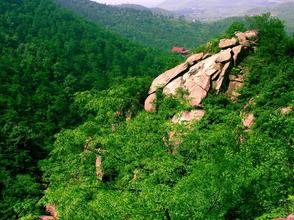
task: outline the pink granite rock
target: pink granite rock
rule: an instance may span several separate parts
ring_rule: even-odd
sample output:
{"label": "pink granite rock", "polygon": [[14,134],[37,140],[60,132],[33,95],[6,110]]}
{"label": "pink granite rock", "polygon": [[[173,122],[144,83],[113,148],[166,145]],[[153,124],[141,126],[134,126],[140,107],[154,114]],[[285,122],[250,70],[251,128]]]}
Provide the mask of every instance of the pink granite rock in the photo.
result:
{"label": "pink granite rock", "polygon": [[282,109],[280,110],[282,114],[288,114],[292,111],[292,107],[289,106],[289,107],[280,108]]}
{"label": "pink granite rock", "polygon": [[210,88],[211,82],[211,81],[210,77],[205,74],[195,77],[195,83],[201,87],[203,89],[208,92]]}
{"label": "pink granite rock", "polygon": [[194,54],[189,57],[186,62],[191,66],[198,62],[198,61],[202,60],[202,59],[204,55],[204,53],[202,52],[200,53]]}
{"label": "pink granite rock", "polygon": [[190,101],[191,106],[199,106],[201,102],[207,95],[207,91],[206,91],[198,85],[193,85],[195,86],[191,86],[187,88],[190,94],[189,93],[188,98]]}
{"label": "pink granite rock", "polygon": [[250,40],[250,39],[255,38],[259,37],[258,36],[258,32],[255,30],[250,30],[245,32],[246,38]]}
{"label": "pink granite rock", "polygon": [[39,220],[55,220],[55,218],[51,216],[39,216]]}
{"label": "pink granite rock", "polygon": [[221,75],[215,82],[215,90],[217,91],[217,95],[219,93],[223,83],[224,79],[223,75],[222,77]]}
{"label": "pink granite rock", "polygon": [[176,93],[179,88],[183,88],[184,84],[183,77],[179,77],[177,78],[165,86],[163,90],[163,94],[168,95],[176,95]]}
{"label": "pink granite rock", "polygon": [[284,218],[276,218],[272,220],[294,220],[294,215],[292,214],[291,213],[288,217]]}
{"label": "pink granite rock", "polygon": [[95,164],[96,168],[96,175],[98,179],[102,181],[104,174],[102,168],[102,160],[101,156],[98,156],[97,155]]}
{"label": "pink granite rock", "polygon": [[244,126],[248,128],[251,128],[253,125],[255,120],[255,116],[252,114],[248,114],[250,115],[247,115],[245,119],[244,119],[242,123],[243,125]]}
{"label": "pink granite rock", "polygon": [[231,65],[231,62],[229,62],[225,64],[222,69],[220,76],[223,76],[221,77],[225,76],[225,75],[228,71]]}
{"label": "pink granite rock", "polygon": [[219,43],[219,48],[224,49],[231,47],[236,46],[238,42],[236,38],[231,38],[233,39],[221,39]]}
{"label": "pink granite rock", "polygon": [[204,60],[200,63],[198,64],[202,64],[202,70],[200,72],[204,73],[208,76],[211,76],[217,72],[221,70],[221,65],[220,63],[216,63],[217,57],[218,59],[219,54],[216,54]]}
{"label": "pink granite rock", "polygon": [[254,30],[249,30],[251,31],[241,32],[236,32],[235,35],[237,37],[240,44],[241,45],[247,47],[252,46],[250,45],[256,43],[253,41],[249,41],[253,39],[251,38],[257,38],[258,36],[258,32]]}
{"label": "pink granite rock", "polygon": [[145,101],[144,109],[149,112],[152,112],[156,110],[154,103],[154,102],[156,99],[156,93],[152,93],[154,94],[150,94]]}
{"label": "pink granite rock", "polygon": [[45,206],[46,213],[47,211],[53,218],[57,218],[58,217],[58,213],[56,209],[55,205],[49,204]]}
{"label": "pink granite rock", "polygon": [[154,93],[158,88],[166,86],[170,81],[184,72],[189,68],[189,66],[187,62],[185,62],[167,71],[160,75],[156,78],[154,80],[150,88],[149,93],[150,94]]}
{"label": "pink granite rock", "polygon": [[232,57],[231,53],[232,49],[231,48],[227,48],[229,49],[223,50],[219,53],[219,55],[216,60],[216,62],[222,63],[225,62],[230,61]]}
{"label": "pink granite rock", "polygon": [[237,65],[238,58],[240,54],[242,51],[243,46],[242,45],[238,45],[238,46],[232,48],[233,55],[234,65]]}

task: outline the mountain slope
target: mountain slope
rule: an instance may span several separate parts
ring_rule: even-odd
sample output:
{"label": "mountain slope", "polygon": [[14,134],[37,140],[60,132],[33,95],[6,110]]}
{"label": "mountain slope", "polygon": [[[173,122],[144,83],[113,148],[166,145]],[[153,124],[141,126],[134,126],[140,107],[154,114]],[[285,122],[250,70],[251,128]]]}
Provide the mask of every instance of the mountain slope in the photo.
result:
{"label": "mountain slope", "polygon": [[[224,219],[271,219],[289,215],[293,211],[293,148],[294,138],[293,134],[294,124],[293,102],[294,94],[293,79],[294,39],[287,37],[279,20],[266,16],[250,18],[249,26],[259,31],[259,42],[256,51],[249,51],[247,58],[231,71],[232,75],[245,74],[245,86],[237,90],[240,94],[237,99],[231,100],[226,93],[210,94],[201,105],[193,108],[181,97],[187,97],[187,91],[179,90],[176,97],[163,95],[161,91],[157,91],[156,111],[150,113],[143,110],[143,101],[148,95],[146,81],[131,79],[102,92],[89,91],[77,94],[76,101],[82,114],[88,119],[75,128],[65,130],[58,134],[50,159],[46,160],[42,163],[46,178],[50,184],[41,203],[54,206],[60,218],[65,219]],[[171,120],[173,116],[182,111],[201,110],[205,110],[206,114],[201,121],[188,124],[173,124]],[[245,115],[254,115],[255,121],[248,126],[244,119]]]}
{"label": "mountain slope", "polygon": [[61,130],[75,125],[83,120],[82,116],[78,114],[77,109],[72,103],[76,92],[93,89],[98,90],[105,89],[127,77],[136,76],[153,76],[160,70],[166,68],[170,60],[175,61],[173,57],[160,51],[136,45],[104,30],[78,17],[47,0],[0,1],[0,145],[0,219],[16,219],[33,211],[44,186],[40,181],[42,175],[38,167],[39,160],[45,158],[51,149],[55,133]]}
{"label": "mountain slope", "polygon": [[205,43],[209,39],[216,36],[224,31],[229,26],[232,21],[228,20],[214,24],[204,24],[197,22],[188,22],[183,19],[174,18],[171,16],[166,16],[151,10],[140,10],[118,6],[111,6],[100,4],[87,0],[55,0],[55,1],[92,21],[133,41],[146,45],[166,50],[170,50],[171,47],[176,46],[180,46],[189,48],[199,44]]}

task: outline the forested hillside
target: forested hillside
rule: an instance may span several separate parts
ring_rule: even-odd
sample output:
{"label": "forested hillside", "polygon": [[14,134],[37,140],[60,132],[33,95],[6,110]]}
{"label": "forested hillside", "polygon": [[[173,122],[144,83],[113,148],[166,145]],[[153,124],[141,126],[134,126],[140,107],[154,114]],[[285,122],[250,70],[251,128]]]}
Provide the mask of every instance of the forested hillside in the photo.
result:
{"label": "forested hillside", "polygon": [[[232,69],[230,74],[236,78],[242,71],[245,81],[243,87],[238,88],[236,97],[232,99],[224,89],[219,94],[209,93],[200,106],[192,107],[185,98],[188,91],[179,90],[176,97],[164,95],[160,88],[157,92],[156,110],[148,113],[144,109],[144,101],[148,96],[148,91],[153,78],[179,63],[179,57],[130,42],[78,16],[49,0],[12,0],[0,2],[0,215],[0,219],[19,219],[23,220],[44,219],[75,219],[79,220],[110,219],[249,219],[264,220],[287,216],[294,212],[293,166],[294,162],[294,76],[294,38],[286,35],[281,20],[266,15],[248,18],[245,23],[235,23],[225,32],[225,37],[232,37],[237,30],[253,29],[259,33],[252,50],[247,51],[242,61]],[[181,111],[204,110],[206,115],[198,122],[174,124],[171,119]],[[189,44],[198,50],[213,53],[220,51],[217,38],[200,47],[198,41],[193,38]],[[189,25],[176,20],[175,27],[180,23],[182,32],[191,30]],[[246,114],[254,117],[249,126],[243,125]],[[152,35],[154,41],[161,39],[159,35]],[[169,23],[162,23],[163,27],[170,28]],[[216,30],[207,30],[203,34],[210,33]]]}
{"label": "forested hillside", "polygon": [[294,9],[294,2],[289,2],[291,1],[269,7],[260,8],[256,8],[249,11],[246,13],[253,14],[258,14],[270,12],[273,15],[278,17],[284,21],[285,22],[285,26],[287,31],[292,34],[294,33],[294,17],[293,13]]}
{"label": "forested hillside", "polygon": [[[293,110],[294,88],[293,74],[294,70],[294,39],[286,36],[282,22],[277,19],[265,16],[249,18],[247,28],[259,30],[259,42],[256,50],[250,52],[245,60],[232,70],[232,74],[245,74],[245,87],[238,89],[238,98],[232,100],[225,92],[218,95],[210,94],[201,105],[195,108],[205,110],[206,114],[201,121],[188,124],[171,124],[172,117],[181,111],[194,109],[179,95],[186,92],[180,90],[178,98],[163,96],[161,92],[157,92],[156,111],[150,112],[143,111],[143,101],[147,96],[147,89],[151,82],[140,78],[130,78],[107,90],[80,92],[75,98],[75,102],[79,109],[79,114],[88,119],[77,127],[59,132],[49,159],[42,161],[42,167],[49,187],[39,204],[54,206],[60,219],[254,219],[264,220],[287,216],[294,212],[293,162],[294,124]],[[244,115],[251,115],[255,117],[250,126],[244,124]],[[178,139],[172,139],[171,131],[174,131]],[[231,28],[226,34],[234,33]],[[245,27],[239,24],[234,27],[239,27]]]}
{"label": "forested hillside", "polygon": [[100,4],[87,0],[54,0],[65,7],[74,11],[93,22],[119,34],[124,37],[142,44],[162,49],[167,50],[174,46],[180,46],[190,48],[208,41],[209,39],[217,36],[225,31],[233,21],[240,19],[232,18],[208,24],[197,22],[189,22],[184,19],[176,18],[169,16],[161,15],[150,10],[140,10],[124,7],[118,7]]}
{"label": "forested hillside", "polygon": [[9,1],[0,1],[0,139],[0,219],[14,219],[32,212],[44,188],[40,183],[41,174],[38,168],[38,161],[45,158],[50,151],[53,140],[53,135],[60,130],[73,126],[82,121],[83,116],[78,114],[76,106],[72,104],[75,92],[94,89],[97,91],[108,88],[125,77],[136,76],[153,76],[175,62],[174,58],[168,54],[164,54],[157,50],[142,47],[129,42],[102,29],[93,24],[87,22],[47,0],[13,0]]}

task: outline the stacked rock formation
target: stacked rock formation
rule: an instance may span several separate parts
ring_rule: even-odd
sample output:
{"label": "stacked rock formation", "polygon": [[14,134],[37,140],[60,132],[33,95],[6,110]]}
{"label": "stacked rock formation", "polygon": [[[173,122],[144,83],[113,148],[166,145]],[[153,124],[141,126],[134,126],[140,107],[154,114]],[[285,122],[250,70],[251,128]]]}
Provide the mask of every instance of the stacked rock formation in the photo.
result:
{"label": "stacked rock formation", "polygon": [[[199,53],[191,55],[185,62],[161,74],[153,81],[149,91],[147,99],[145,101],[145,111],[153,111],[157,108],[154,103],[156,99],[156,91],[161,88],[163,89],[163,94],[175,96],[180,89],[186,90],[188,94],[184,98],[188,100],[191,106],[195,107],[200,105],[202,101],[208,94],[209,90],[215,90],[218,94],[223,86],[225,78],[232,67],[236,66],[243,51],[256,45],[256,41],[258,34],[254,29],[246,32],[237,32],[232,39],[220,39],[219,46],[221,50],[218,54]],[[197,112],[196,116],[199,120],[199,115]],[[233,80],[237,80],[230,77]]]}

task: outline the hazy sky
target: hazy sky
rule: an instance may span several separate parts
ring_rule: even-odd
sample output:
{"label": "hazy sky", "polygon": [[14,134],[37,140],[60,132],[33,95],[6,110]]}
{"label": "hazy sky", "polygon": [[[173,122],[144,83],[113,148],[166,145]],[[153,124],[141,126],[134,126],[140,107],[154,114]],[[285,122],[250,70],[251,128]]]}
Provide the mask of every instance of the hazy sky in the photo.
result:
{"label": "hazy sky", "polygon": [[138,4],[151,7],[154,6],[155,6],[164,1],[165,0],[92,0],[94,1],[102,3],[111,4],[120,4],[125,3]]}

